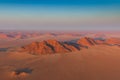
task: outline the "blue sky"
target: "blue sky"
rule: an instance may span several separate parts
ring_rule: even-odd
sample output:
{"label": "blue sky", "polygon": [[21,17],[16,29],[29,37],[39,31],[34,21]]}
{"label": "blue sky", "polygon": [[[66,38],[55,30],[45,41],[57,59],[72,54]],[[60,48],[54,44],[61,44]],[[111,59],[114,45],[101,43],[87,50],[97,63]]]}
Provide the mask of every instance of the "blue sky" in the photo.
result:
{"label": "blue sky", "polygon": [[5,4],[26,4],[24,5],[29,4],[35,5],[38,4],[51,5],[94,5],[92,4],[97,5],[105,5],[118,4],[120,3],[120,0],[0,0],[0,3]]}
{"label": "blue sky", "polygon": [[0,0],[0,29],[25,30],[120,30],[120,0]]}

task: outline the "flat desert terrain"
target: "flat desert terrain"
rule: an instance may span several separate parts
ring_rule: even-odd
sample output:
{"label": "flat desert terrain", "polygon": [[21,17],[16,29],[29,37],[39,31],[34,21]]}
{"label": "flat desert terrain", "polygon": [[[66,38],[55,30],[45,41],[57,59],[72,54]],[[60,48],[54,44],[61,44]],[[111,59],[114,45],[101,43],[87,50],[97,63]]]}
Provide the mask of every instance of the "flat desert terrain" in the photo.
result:
{"label": "flat desert terrain", "polygon": [[6,52],[7,53],[1,52],[0,55],[0,80],[120,80],[120,47],[116,46],[111,46],[101,45],[97,46],[93,46],[87,49],[83,49],[79,51],[67,53],[65,54],[56,54],[38,55],[40,56],[23,53],[17,52],[12,53]]}

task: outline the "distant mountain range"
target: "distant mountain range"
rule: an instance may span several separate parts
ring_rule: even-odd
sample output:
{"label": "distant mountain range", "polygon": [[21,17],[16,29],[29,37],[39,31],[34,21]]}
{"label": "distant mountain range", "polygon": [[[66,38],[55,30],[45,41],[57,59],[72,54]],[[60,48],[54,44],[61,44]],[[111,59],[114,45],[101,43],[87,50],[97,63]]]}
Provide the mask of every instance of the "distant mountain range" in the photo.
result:
{"label": "distant mountain range", "polygon": [[97,39],[104,39],[113,37],[116,38],[120,38],[119,34],[120,36],[120,33],[110,32],[112,33],[108,32],[110,33],[106,32],[43,32],[35,31],[37,32],[23,31],[24,32],[20,31],[0,31],[0,39],[26,39],[40,37],[44,37],[42,36],[46,37],[44,36],[49,37],[47,36],[52,37],[85,37],[85,36]]}
{"label": "distant mountain range", "polygon": [[96,40],[92,38],[86,37],[82,37],[84,38],[81,38],[78,40],[74,42],[68,41],[64,42],[62,41],[58,41],[54,39],[45,40],[38,42],[33,42],[30,44],[23,46],[18,49],[18,51],[22,52],[26,52],[30,54],[36,55],[47,54],[62,53],[62,54],[65,53],[73,52],[81,50],[83,48],[87,48],[98,45],[102,45],[115,46],[120,46],[120,39],[116,39],[114,38],[106,40]]}

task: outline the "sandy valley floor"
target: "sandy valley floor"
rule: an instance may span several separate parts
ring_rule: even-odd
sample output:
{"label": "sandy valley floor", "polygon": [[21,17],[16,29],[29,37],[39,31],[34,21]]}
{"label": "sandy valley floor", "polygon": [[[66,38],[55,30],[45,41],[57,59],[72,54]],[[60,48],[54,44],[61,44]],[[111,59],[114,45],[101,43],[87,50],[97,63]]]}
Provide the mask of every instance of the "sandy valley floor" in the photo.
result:
{"label": "sandy valley floor", "polygon": [[48,55],[37,56],[24,53],[0,53],[0,80],[120,80],[120,47],[114,46],[95,46],[88,49],[84,49],[78,52],[62,54],[58,54]]}

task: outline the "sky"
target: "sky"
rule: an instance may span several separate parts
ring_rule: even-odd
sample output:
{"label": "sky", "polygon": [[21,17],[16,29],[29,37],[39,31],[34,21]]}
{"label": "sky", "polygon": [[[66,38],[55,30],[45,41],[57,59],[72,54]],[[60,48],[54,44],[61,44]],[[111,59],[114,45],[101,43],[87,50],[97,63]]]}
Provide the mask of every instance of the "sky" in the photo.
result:
{"label": "sky", "polygon": [[0,0],[0,30],[69,30],[67,31],[75,30],[79,31],[80,30],[120,30],[120,0]]}

